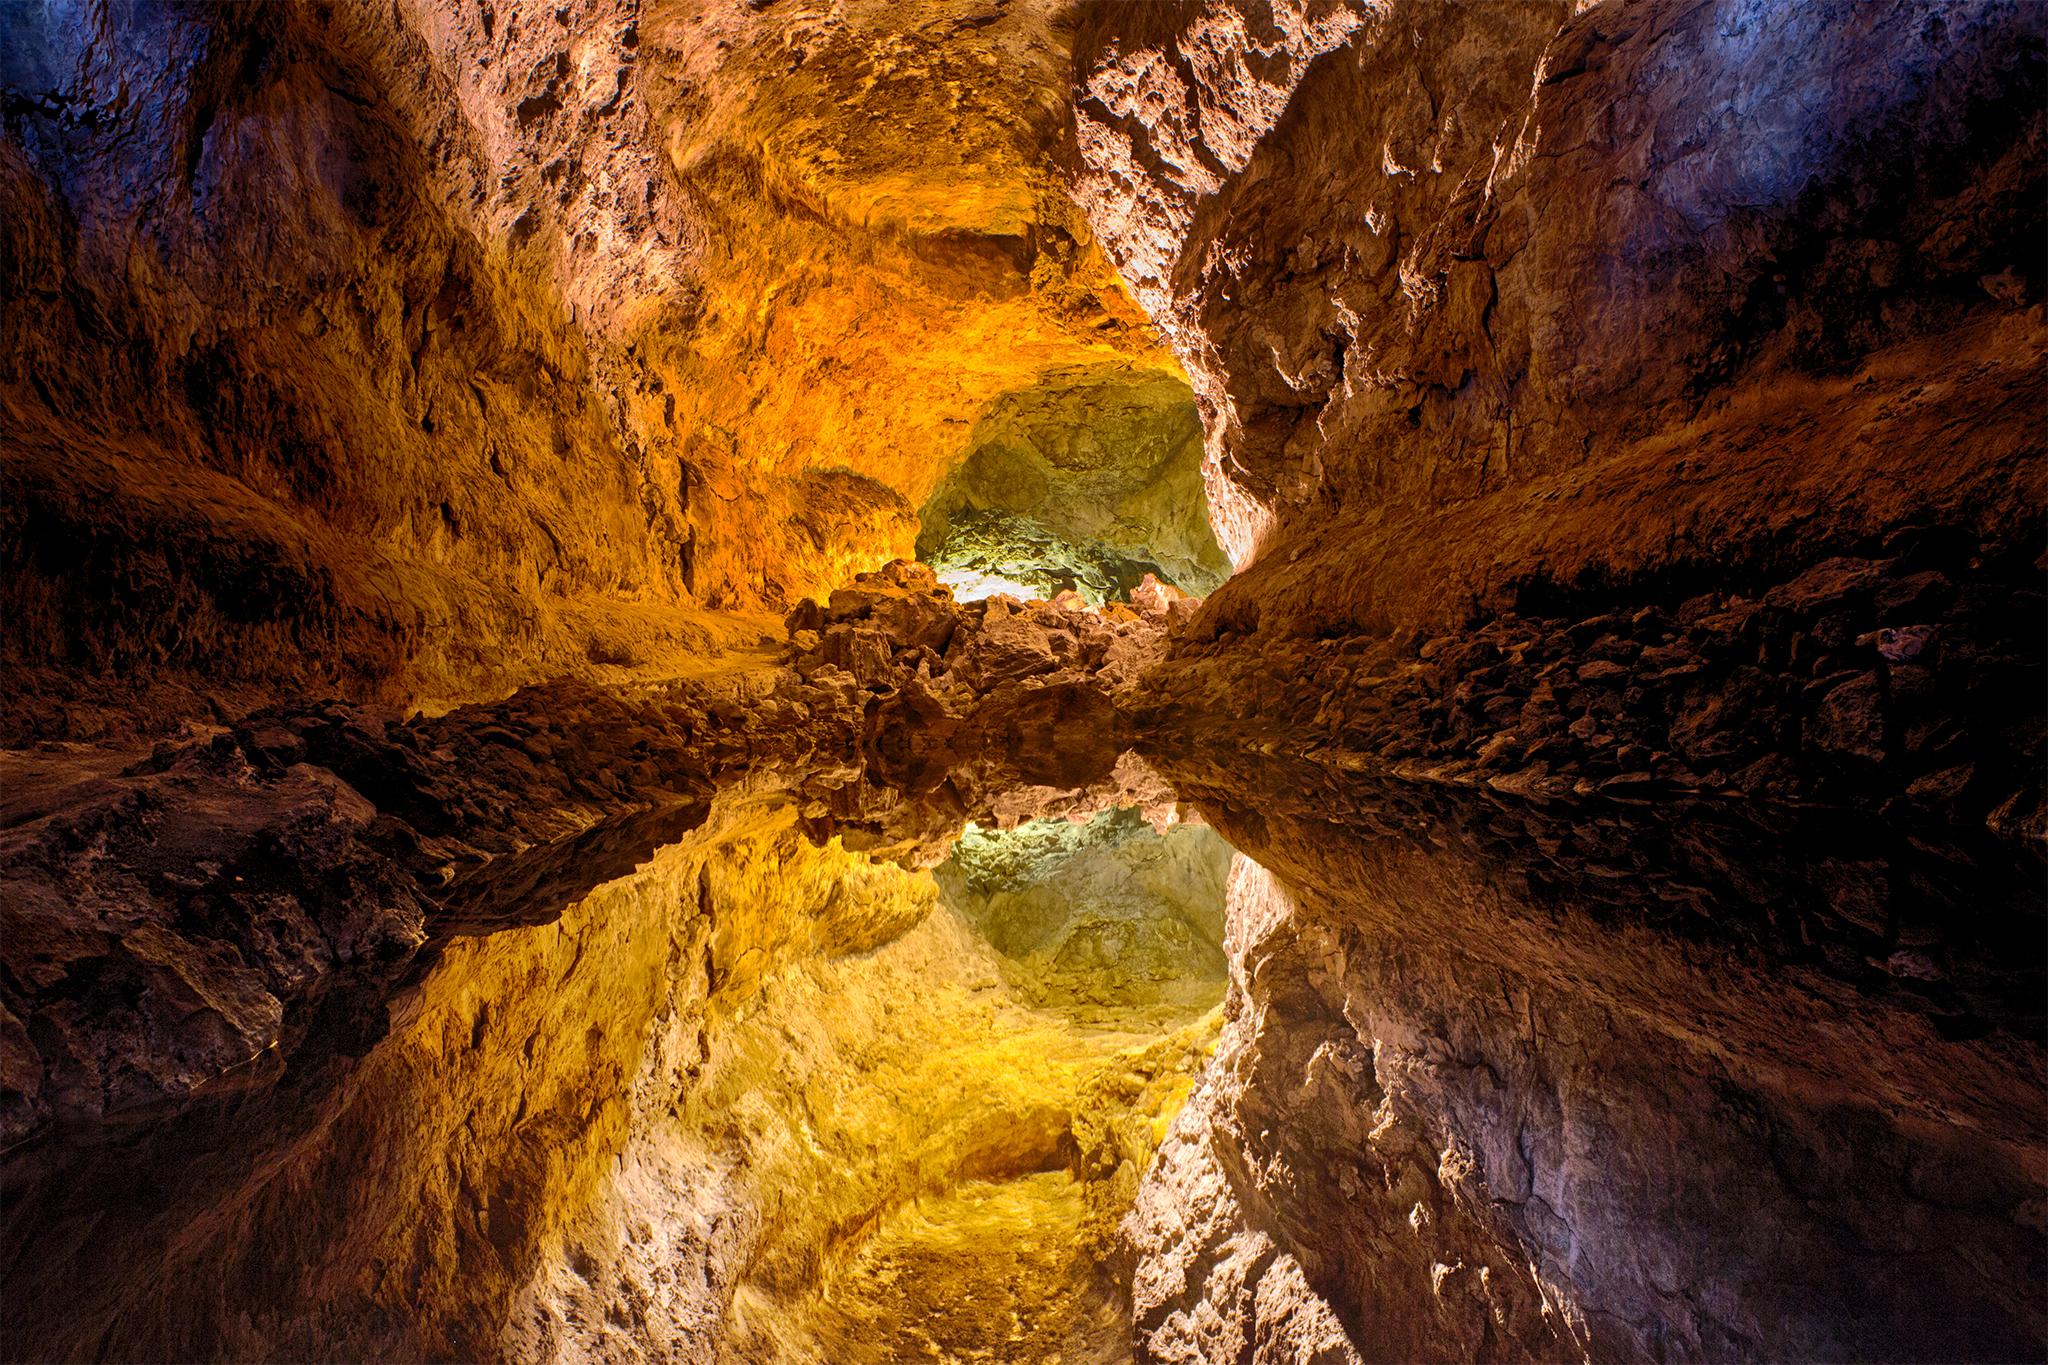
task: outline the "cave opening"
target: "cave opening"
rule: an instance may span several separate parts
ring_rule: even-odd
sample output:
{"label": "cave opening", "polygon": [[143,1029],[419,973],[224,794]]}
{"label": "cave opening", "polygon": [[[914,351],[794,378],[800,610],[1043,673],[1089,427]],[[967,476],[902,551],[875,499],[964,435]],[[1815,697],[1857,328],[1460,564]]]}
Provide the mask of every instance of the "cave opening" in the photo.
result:
{"label": "cave opening", "polygon": [[998,594],[1049,599],[1066,590],[1093,605],[1126,599],[1149,575],[1192,596],[1204,596],[1229,575],[1230,567],[1211,529],[1201,470],[1203,434],[1192,391],[1181,375],[1158,370],[1072,366],[1043,373],[1035,385],[1002,395],[974,425],[962,455],[920,510],[917,554],[962,601]]}

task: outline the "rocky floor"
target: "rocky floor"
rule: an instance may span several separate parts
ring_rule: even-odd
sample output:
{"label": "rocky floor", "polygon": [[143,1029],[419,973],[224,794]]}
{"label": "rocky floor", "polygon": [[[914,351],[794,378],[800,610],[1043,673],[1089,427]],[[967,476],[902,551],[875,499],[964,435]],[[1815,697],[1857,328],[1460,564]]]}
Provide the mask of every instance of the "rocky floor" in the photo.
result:
{"label": "rocky floor", "polygon": [[57,1360],[1145,1361],[1146,1365],[2040,1359],[2048,1342],[2048,636],[2048,268],[2048,7],[2019,0],[1524,0],[282,0],[12,4],[0,69],[0,1359]]}

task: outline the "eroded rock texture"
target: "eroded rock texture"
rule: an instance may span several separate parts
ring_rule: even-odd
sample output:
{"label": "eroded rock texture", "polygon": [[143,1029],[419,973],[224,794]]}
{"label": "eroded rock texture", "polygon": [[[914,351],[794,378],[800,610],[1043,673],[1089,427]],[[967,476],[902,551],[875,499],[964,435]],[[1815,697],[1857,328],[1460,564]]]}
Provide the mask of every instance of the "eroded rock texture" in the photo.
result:
{"label": "eroded rock texture", "polygon": [[[33,0],[8,10],[0,75],[0,1353],[12,1359],[1352,1361],[2034,1359],[2048,1340],[2048,1082],[2044,878],[2044,17],[2024,2],[1666,0],[1450,5],[1414,0],[546,0],[150,5]],[[911,555],[1044,595],[958,600]]]}
{"label": "eroded rock texture", "polygon": [[939,487],[921,510],[918,552],[949,582],[963,586],[984,580],[993,590],[1046,598],[1072,588],[1094,602],[1127,599],[1149,571],[1198,596],[1212,590],[1229,571],[1208,521],[1200,480],[1202,435],[1191,393],[1176,376],[1104,377],[1084,373],[1049,377],[1038,389],[1000,401],[976,427],[969,456]]}
{"label": "eroded rock texture", "polygon": [[[2028,244],[2042,135],[2040,112],[2014,97],[2041,64],[2039,25],[2026,6],[1643,4],[1572,6],[1216,5],[1090,9],[1079,55],[1080,191],[1108,249],[1186,363],[1206,408],[1216,498],[1240,563],[1283,526],[1289,553],[1342,540],[1356,567],[1328,606],[1397,616],[1404,595],[1452,612],[1538,566],[1558,582],[1689,560],[1728,564],[1765,525],[1803,521],[1800,550],[1885,524],[1900,504],[1937,505],[1976,525],[2019,507],[2026,442],[1977,419],[2032,392],[2041,262]],[[1881,440],[1873,419],[1939,423],[1967,401],[1973,434],[1959,468],[1945,442]],[[1879,360],[1905,341],[1942,334],[1943,382],[1986,386],[1917,396],[1933,351],[1902,375]],[[1429,535],[1418,515],[1451,502],[1491,523]],[[1939,461],[1940,474],[1900,481],[1891,459]],[[1233,593],[1271,592],[1249,577]]]}
{"label": "eroded rock texture", "polygon": [[1067,66],[1064,37],[1042,5],[786,7],[580,0],[575,5],[289,4],[167,11],[122,3],[16,6],[0,71],[10,132],[0,156],[0,222],[5,222],[6,650],[16,680],[5,716],[12,738],[146,732],[185,715],[229,719],[286,687],[388,702],[477,700],[543,677],[659,675],[759,630],[701,609],[779,609],[912,548],[920,507],[989,408],[1054,371],[1155,375],[1172,367],[1117,286],[1056,175]]}
{"label": "eroded rock texture", "polygon": [[[2037,1304],[1981,1258],[2040,1272],[2041,998],[2030,951],[2043,932],[2036,853],[1995,838],[1941,842],[1856,816],[1692,802],[1550,805],[1282,764],[1254,783],[1266,799],[1242,806],[1245,775],[1174,770],[1180,788],[1301,893],[1242,868],[1231,907],[1234,994],[1219,1060],[1179,1127],[1189,1153],[1159,1166],[1132,1232],[1156,1303],[1148,1325],[1162,1358],[1219,1358],[1175,1343],[1208,1313],[1245,1335],[1292,1315],[1334,1313],[1363,1358],[1756,1357],[1994,1358],[2024,1351],[2043,1329]],[[1203,1290],[1204,1277],[1241,1278],[1255,1249],[1301,1267],[1308,1288],[1267,1309]],[[1170,1231],[1187,1223],[1212,1229],[1191,1273]]]}
{"label": "eroded rock texture", "polygon": [[[1220,978],[1168,983],[1174,1008],[1159,1011],[1153,968],[1100,953],[1066,965],[1065,983],[1132,1008],[1080,1012],[1018,985],[985,932],[942,905],[931,878],[846,848],[933,862],[964,824],[1162,799],[1156,780],[1127,760],[1121,696],[1165,619],[998,600],[957,605],[921,566],[895,565],[812,605],[786,661],[629,690],[562,683],[429,719],[385,719],[343,706],[279,709],[122,765],[104,750],[58,745],[13,761],[6,835],[5,1119],[8,1126],[10,1347],[27,1358],[400,1357],[888,1359],[904,1341],[1009,1342],[1009,1310],[953,1320],[954,1301],[1019,1273],[987,1260],[1000,1245],[1035,1277],[1015,1307],[1030,1331],[1108,1360],[1128,1357],[1115,1227],[1212,1034]],[[1170,876],[1153,917],[1180,927],[1221,918],[1220,883]],[[889,624],[898,652],[866,653]]]}
{"label": "eroded rock texture", "polygon": [[[1218,528],[1240,566],[1150,677],[1142,732],[1161,772],[1278,881],[1232,913],[1235,988],[1222,1051],[1131,1221],[1143,1349],[1159,1358],[1985,1358],[2036,1351],[2048,1323],[1992,1264],[2039,1266],[2043,1097],[2039,1029],[2043,497],[2040,252],[2041,110],[2014,93],[2043,69],[2039,13],[2014,7],[1650,4],[1582,6],[1204,5],[1091,9],[1079,51],[1080,193],[1108,250],[1188,367],[1204,410]],[[1915,1182],[1968,1167],[1969,1195]]]}

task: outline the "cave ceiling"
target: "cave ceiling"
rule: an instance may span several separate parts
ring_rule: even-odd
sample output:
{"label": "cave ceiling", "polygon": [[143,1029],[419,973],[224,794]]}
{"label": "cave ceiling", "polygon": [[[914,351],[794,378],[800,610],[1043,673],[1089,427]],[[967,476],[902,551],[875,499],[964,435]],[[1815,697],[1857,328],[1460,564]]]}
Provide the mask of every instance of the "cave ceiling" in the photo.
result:
{"label": "cave ceiling", "polygon": [[1457,6],[1429,0],[16,0],[0,44],[0,1359],[1341,1365],[1386,1361],[2008,1361],[2048,1354],[2048,591],[2047,9],[2018,0],[1564,0]]}

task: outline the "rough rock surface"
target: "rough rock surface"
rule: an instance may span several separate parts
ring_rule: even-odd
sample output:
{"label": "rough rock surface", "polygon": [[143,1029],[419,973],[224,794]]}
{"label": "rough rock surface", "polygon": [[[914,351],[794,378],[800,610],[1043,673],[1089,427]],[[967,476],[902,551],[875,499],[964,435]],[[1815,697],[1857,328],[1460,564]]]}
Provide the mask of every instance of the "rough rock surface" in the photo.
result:
{"label": "rough rock surface", "polygon": [[[1447,6],[1426,1],[414,0],[162,7],[32,0],[0,53],[0,1285],[9,1358],[880,1360],[908,1355],[1217,1361],[2034,1358],[2048,1336],[2043,743],[2044,10],[2022,2],[1659,0]],[[1192,386],[1215,537],[1238,571],[1201,602],[1141,579],[1127,602],[956,600],[906,554],[919,530],[1008,509],[1131,570],[1205,564],[1178,365]],[[932,881],[967,822],[1031,846],[1117,806],[1162,829],[1196,815],[1241,852],[1215,942],[1217,848],[1145,861],[1206,908],[1155,917],[1092,852],[1067,859],[1090,896]]]}
{"label": "rough rock surface", "polygon": [[[1446,1355],[1483,1358],[1994,1358],[2024,1352],[2048,1325],[2019,1285],[2048,1259],[2037,1199],[2043,1172],[2042,1000],[2027,948],[2043,931],[2038,854],[1994,835],[1951,843],[1837,811],[1759,810],[1744,803],[1576,801],[1561,809],[1499,792],[1474,793],[1241,758],[1226,767],[1167,766],[1176,784],[1270,872],[1240,868],[1229,916],[1234,983],[1223,1045],[1176,1139],[1205,1151],[1157,1168],[1154,1217],[1203,1220],[1204,1162],[1228,1173],[1219,1197],[1303,1266],[1308,1283],[1367,1359]],[[1161,1297],[1162,1315],[1202,1313],[1201,1289]],[[1177,1257],[1141,1225],[1134,1232],[1148,1258]],[[2025,1272],[1979,1278],[1993,1261]]]}
{"label": "rough rock surface", "polygon": [[15,681],[0,719],[9,739],[163,732],[185,717],[227,720],[291,690],[408,705],[484,700],[536,679],[666,676],[749,632],[702,609],[777,609],[911,548],[916,513],[990,407],[1063,369],[1156,374],[1171,368],[1060,190],[1054,150],[1065,116],[1066,35],[1043,4],[781,6],[619,0],[473,5],[345,3],[165,10],[119,4],[17,5],[1,64],[0,217],[9,247],[0,261],[0,541],[6,553],[0,643]]}
{"label": "rough rock surface", "polygon": [[1408,1358],[1983,1358],[2035,1352],[2048,1323],[1992,1264],[2041,1265],[2042,1060],[2037,960],[2042,809],[2043,327],[2041,108],[2016,94],[2044,70],[2042,14],[2032,6],[1641,4],[1479,6],[1202,3],[1090,7],[1077,46],[1079,192],[1101,241],[1191,374],[1207,429],[1206,475],[1219,535],[1239,566],[1147,679],[1137,727],[1153,765],[1280,886],[1231,914],[1235,989],[1219,1058],[1180,1121],[1131,1226],[1143,1350],[1162,1360]]}
{"label": "rough rock surface", "polygon": [[[1210,431],[1211,491],[1240,564],[1279,526],[1334,536],[1375,558],[1402,514],[1594,468],[1695,423],[1804,419],[1761,449],[1699,452],[1700,472],[1753,497],[1776,464],[1814,459],[1854,390],[1827,382],[1908,337],[1956,332],[1942,368],[1958,379],[2025,364],[2040,348],[2041,261],[2028,242],[2040,180],[2041,110],[2009,103],[2043,63],[2039,13],[2027,5],[1821,4],[1791,10],[1748,3],[1476,6],[1216,3],[1090,8],[1078,46],[1081,196],[1106,247],[1189,368]],[[2009,452],[1975,440],[1965,467],[1911,491],[1922,499],[1944,485],[2011,499]],[[1658,529],[1682,529],[1688,462],[1669,458],[1660,472]],[[1420,547],[1424,554],[1522,553],[1511,524],[1492,536]],[[1858,518],[1877,491],[1850,486],[1857,499],[1819,508],[1808,542]],[[1586,520],[1592,564],[1630,529]],[[1741,551],[1708,523],[1690,528],[1702,553]]]}
{"label": "rough rock surface", "polygon": [[921,510],[917,553],[951,583],[962,572],[1003,581],[1048,598],[1067,583],[1095,602],[1126,598],[1149,570],[1196,596],[1208,593],[1227,576],[1229,566],[1214,538],[1201,488],[1202,433],[1190,391],[1176,375],[1130,377],[1083,373],[1047,375],[1036,389],[1004,398],[976,426],[967,458],[939,486]]}
{"label": "rough rock surface", "polygon": [[1714,585],[1655,579],[1624,591],[1524,585],[1516,608],[1476,612],[1460,627],[1375,633],[1260,626],[1270,604],[1234,597],[1176,640],[1175,665],[1147,675],[1142,726],[1155,746],[1207,744],[1226,734],[1237,744],[1306,755],[1333,767],[1396,773],[1412,780],[1505,791],[1537,801],[1597,793],[1644,802],[1711,794],[1900,811],[1939,824],[1990,827],[2036,840],[2048,834],[2040,767],[2048,729],[2037,703],[2047,685],[2039,639],[2044,610],[2037,535],[2014,545],[1985,544],[1948,527],[1902,527],[1864,555],[1831,555],[1786,578],[1725,572]]}

